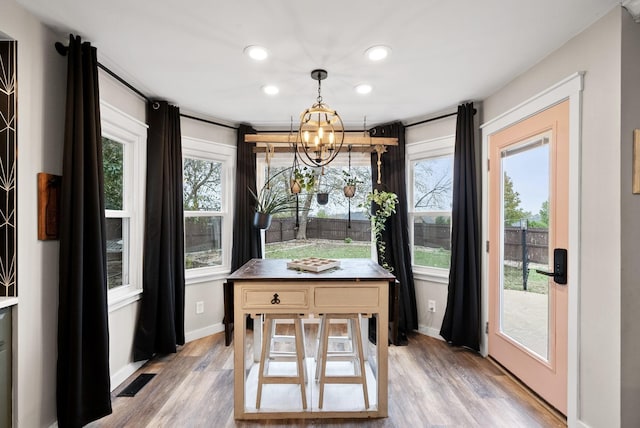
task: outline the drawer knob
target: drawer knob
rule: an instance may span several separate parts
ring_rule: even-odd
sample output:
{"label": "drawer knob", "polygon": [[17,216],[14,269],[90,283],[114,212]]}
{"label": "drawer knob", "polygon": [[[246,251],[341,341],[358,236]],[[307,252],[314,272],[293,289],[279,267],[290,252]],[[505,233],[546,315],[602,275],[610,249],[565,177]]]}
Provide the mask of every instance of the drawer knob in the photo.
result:
{"label": "drawer knob", "polygon": [[273,299],[271,300],[271,304],[279,304],[280,302],[280,301],[279,297],[277,293],[274,293]]}

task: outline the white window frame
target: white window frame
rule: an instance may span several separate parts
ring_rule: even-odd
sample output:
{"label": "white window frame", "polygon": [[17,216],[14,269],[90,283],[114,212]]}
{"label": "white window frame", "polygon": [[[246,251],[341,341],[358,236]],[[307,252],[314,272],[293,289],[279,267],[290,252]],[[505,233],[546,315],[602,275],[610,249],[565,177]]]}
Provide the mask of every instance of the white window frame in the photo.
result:
{"label": "white window frame", "polygon": [[221,239],[222,263],[218,266],[185,269],[185,281],[186,285],[215,280],[223,279],[231,272],[231,256],[232,248],[234,193],[234,177],[236,158],[236,147],[206,140],[182,136],[182,150],[183,162],[185,157],[189,158],[221,163],[221,191],[221,211],[206,211],[200,212],[184,211],[184,217],[221,217]]}
{"label": "white window frame", "polygon": [[[414,185],[414,166],[416,162],[454,154],[455,135],[436,138],[406,145],[406,169],[408,172],[406,180],[407,182],[407,193],[409,202],[408,211],[409,234],[413,273],[415,278],[428,281],[442,283],[448,283],[449,275],[449,269],[420,266],[414,264],[414,219],[416,214],[424,214],[426,211],[416,211],[414,207],[415,206]],[[428,211],[427,214],[449,214],[451,211]]]}
{"label": "white window frame", "polygon": [[144,222],[146,167],[147,125],[101,100],[100,105],[102,136],[123,144],[123,210],[105,210],[105,218],[119,218],[128,219],[129,226],[128,231],[123,228],[123,265],[128,269],[129,281],[118,287],[108,290],[109,313],[140,299],[143,285],[142,278]]}

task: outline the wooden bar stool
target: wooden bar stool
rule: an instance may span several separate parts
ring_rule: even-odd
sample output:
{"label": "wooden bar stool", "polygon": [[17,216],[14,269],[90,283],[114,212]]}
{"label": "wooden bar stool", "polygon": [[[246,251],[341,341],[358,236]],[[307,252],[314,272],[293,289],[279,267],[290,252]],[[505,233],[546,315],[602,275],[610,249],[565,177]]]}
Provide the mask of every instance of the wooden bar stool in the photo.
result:
{"label": "wooden bar stool", "polygon": [[[366,372],[364,364],[364,356],[362,338],[360,323],[361,314],[323,314],[321,317],[316,369],[316,380],[319,380],[319,409],[323,408],[324,388],[325,384],[362,384],[365,407],[367,410],[369,406],[368,392],[366,381]],[[350,342],[350,349],[342,351],[328,351],[330,324],[331,320],[347,320],[347,338]],[[352,361],[354,374],[352,375],[333,375],[329,376],[326,374],[327,360],[336,361]],[[345,339],[338,337],[338,341]]]}
{"label": "wooden bar stool", "polygon": [[[263,336],[259,369],[256,403],[256,409],[260,408],[262,392],[262,386],[265,384],[299,384],[301,389],[302,405],[303,409],[307,409],[306,388],[306,368],[304,360],[305,354],[304,333],[301,316],[298,314],[264,314]],[[273,361],[292,361],[296,362],[296,375],[281,376],[277,375],[269,375],[269,363]],[[276,335],[276,320],[293,320],[294,326],[294,336]],[[273,349],[276,341],[291,342],[294,344],[295,351],[285,351]]]}

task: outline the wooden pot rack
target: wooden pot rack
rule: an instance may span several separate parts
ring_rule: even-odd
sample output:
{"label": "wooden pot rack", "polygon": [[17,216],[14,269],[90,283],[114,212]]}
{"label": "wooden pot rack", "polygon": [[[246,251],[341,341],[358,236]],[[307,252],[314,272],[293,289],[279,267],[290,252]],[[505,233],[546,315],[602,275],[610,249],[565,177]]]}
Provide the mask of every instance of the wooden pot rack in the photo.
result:
{"label": "wooden pot rack", "polygon": [[[344,151],[348,150],[350,145],[353,152],[364,152],[385,151],[386,146],[398,146],[398,139],[391,137],[381,137],[363,136],[361,132],[357,132],[351,133],[345,132],[344,139],[341,150]],[[296,142],[297,134],[285,134],[272,133],[268,134],[249,134],[245,135],[245,142],[263,144],[253,149],[254,153],[263,152],[269,146],[268,150],[275,152],[292,152],[294,143]],[[300,146],[297,151],[303,151]]]}

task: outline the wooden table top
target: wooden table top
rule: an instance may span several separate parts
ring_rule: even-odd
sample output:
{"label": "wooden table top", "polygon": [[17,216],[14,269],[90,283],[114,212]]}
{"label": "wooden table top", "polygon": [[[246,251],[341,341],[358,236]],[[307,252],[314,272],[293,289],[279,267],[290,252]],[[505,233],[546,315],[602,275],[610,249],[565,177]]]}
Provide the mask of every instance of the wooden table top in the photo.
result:
{"label": "wooden table top", "polygon": [[338,280],[359,281],[393,281],[396,277],[370,259],[339,259],[340,267],[334,268],[321,272],[312,272],[286,268],[289,259],[252,259],[229,276],[228,281],[252,280],[257,281],[271,281],[275,280],[288,281],[310,280],[315,281],[334,281]]}

